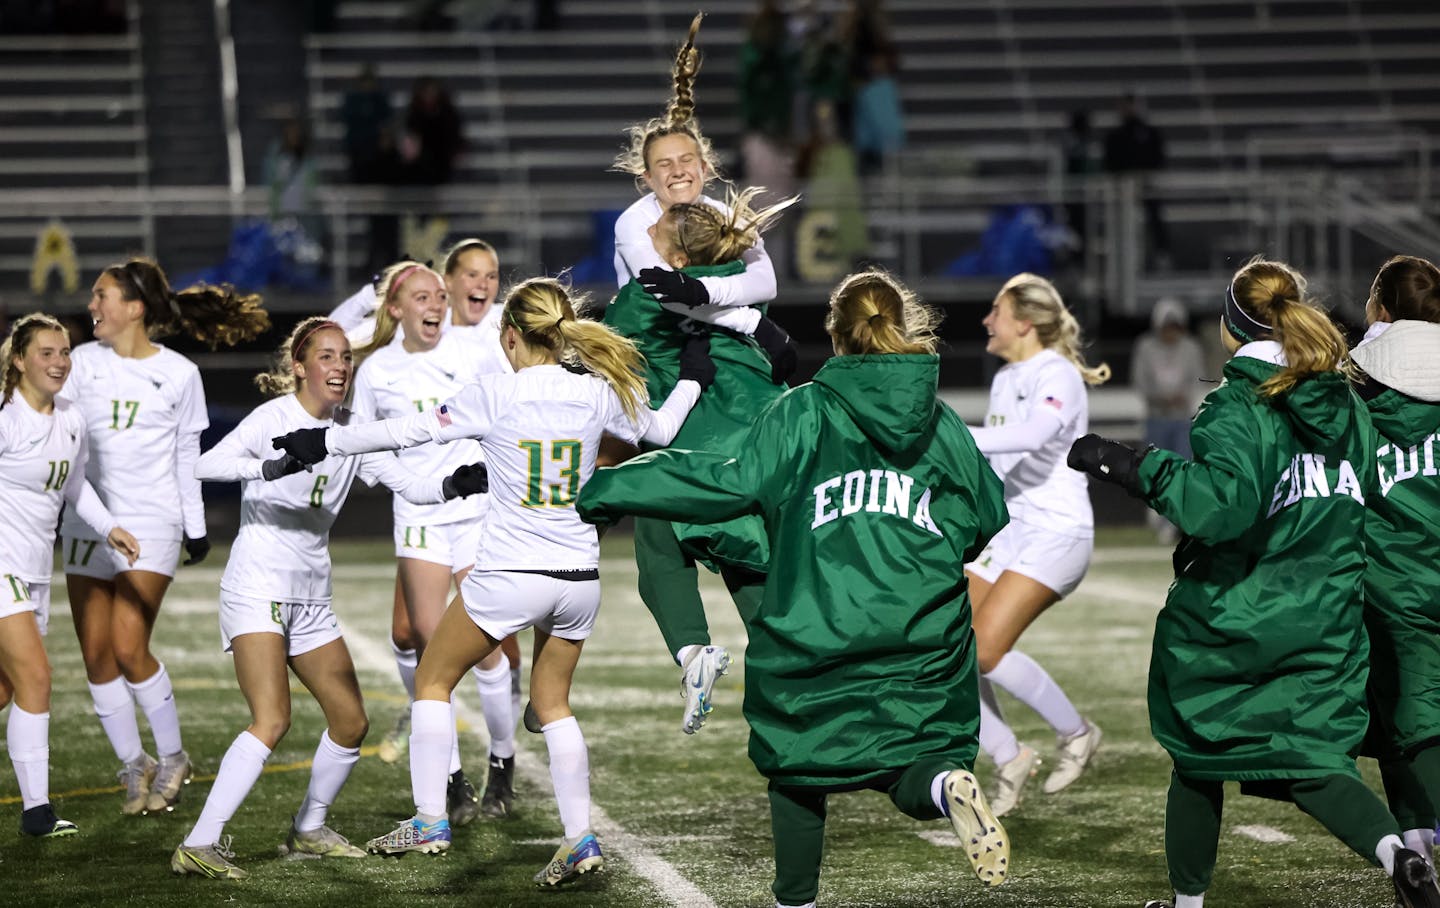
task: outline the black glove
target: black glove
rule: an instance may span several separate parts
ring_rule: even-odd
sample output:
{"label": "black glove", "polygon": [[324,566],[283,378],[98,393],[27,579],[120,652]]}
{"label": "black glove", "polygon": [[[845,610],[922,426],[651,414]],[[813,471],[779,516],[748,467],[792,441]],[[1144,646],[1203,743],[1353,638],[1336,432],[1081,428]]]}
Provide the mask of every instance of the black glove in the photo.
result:
{"label": "black glove", "polygon": [[320,462],[329,456],[326,447],[326,434],[328,430],[324,428],[308,428],[296,430],[272,439],[272,446],[277,450],[282,450],[299,461],[302,466],[309,466]]}
{"label": "black glove", "polygon": [[708,332],[688,335],[682,346],[679,359],[680,366],[678,378],[682,380],[695,380],[703,390],[711,386],[716,378],[717,370],[709,352],[710,336]]}
{"label": "black glove", "polygon": [[766,353],[772,365],[771,380],[777,384],[785,384],[795,371],[798,365],[798,349],[791,337],[778,324],[767,317],[762,316],[753,333],[753,338]]}
{"label": "black glove", "polygon": [[188,566],[199,564],[206,558],[211,549],[207,535],[196,538],[191,538],[187,536],[184,540],[184,546],[189,557],[182,564]]}
{"label": "black glove", "polygon": [[461,465],[449,476],[443,480],[442,487],[446,500],[488,492],[488,471],[483,463]]}
{"label": "black glove", "polygon": [[297,459],[288,453],[278,457],[262,462],[262,478],[267,481],[272,481],[285,476],[304,470],[306,466]]}
{"label": "black glove", "polygon": [[646,292],[662,303],[678,303],[690,306],[704,305],[710,303],[708,292],[699,280],[681,272],[652,267],[641,269],[638,275],[639,282]]}
{"label": "black glove", "polygon": [[1119,485],[1131,495],[1139,496],[1139,467],[1150,449],[1140,453],[1125,445],[1092,433],[1081,437],[1074,442],[1067,456],[1067,464],[1070,468],[1081,471],[1097,479]]}

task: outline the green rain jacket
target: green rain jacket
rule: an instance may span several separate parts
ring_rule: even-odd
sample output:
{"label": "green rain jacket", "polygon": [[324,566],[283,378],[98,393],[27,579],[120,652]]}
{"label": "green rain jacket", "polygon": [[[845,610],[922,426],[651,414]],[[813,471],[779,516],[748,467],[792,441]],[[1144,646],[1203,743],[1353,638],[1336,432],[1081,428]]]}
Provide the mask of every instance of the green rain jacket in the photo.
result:
{"label": "green rain jacket", "polygon": [[1007,522],[1002,486],[956,413],[937,401],[938,358],[928,354],[835,357],[807,384],[791,390],[761,415],[735,457],[667,449],[595,473],[577,501],[580,515],[591,522],[609,522],[626,513],[671,519],[724,520],[748,513],[762,517],[773,555],[761,607],[749,625],[744,712],[751,729],[749,753],[759,772],[786,786],[860,787],[926,757],[943,756],[973,766],[978,728],[978,693],[971,611],[963,568]]}
{"label": "green rain jacket", "polygon": [[1139,474],[1141,496],[1185,534],[1174,554],[1175,579],[1156,623],[1150,668],[1149,703],[1152,734],[1174,759],[1176,770],[1190,778],[1244,781],[1316,777],[1333,774],[1358,775],[1354,759],[1368,722],[1365,700],[1368,647],[1362,616],[1365,502],[1375,488],[1372,426],[1362,403],[1339,372],[1319,375],[1272,399],[1262,398],[1256,389],[1281,367],[1257,359],[1236,356],[1224,368],[1224,382],[1208,395],[1192,427],[1193,463],[1169,452],[1153,451],[1142,461]]}
{"label": "green rain jacket", "polygon": [[[1370,698],[1372,726],[1367,752],[1413,751],[1440,738],[1440,524],[1440,404],[1406,395],[1406,379],[1420,379],[1419,370],[1434,374],[1440,365],[1421,352],[1406,359],[1405,368],[1389,379],[1396,384],[1366,401],[1379,436],[1377,453],[1378,493],[1370,496],[1365,530],[1369,565],[1365,578],[1366,622],[1371,641]],[[1400,331],[1387,331],[1369,343],[1386,346],[1405,345]]]}
{"label": "green rain jacket", "polygon": [[[716,380],[693,409],[670,447],[733,455],[739,453],[744,438],[757,416],[786,390],[770,380],[771,366],[765,354],[749,339],[721,329],[711,329],[710,354],[717,368]],[[647,387],[653,407],[660,407],[678,381],[680,350],[687,335],[681,328],[686,319],[661,307],[634,279],[624,286],[604,313],[604,322],[634,342],[645,359]],[[769,552],[764,530],[757,518],[745,517],[712,526],[676,522],[675,533],[686,550],[704,562],[722,561],[762,573],[768,568]],[[746,270],[742,261],[716,266],[693,266],[682,270],[694,277],[735,275]]]}

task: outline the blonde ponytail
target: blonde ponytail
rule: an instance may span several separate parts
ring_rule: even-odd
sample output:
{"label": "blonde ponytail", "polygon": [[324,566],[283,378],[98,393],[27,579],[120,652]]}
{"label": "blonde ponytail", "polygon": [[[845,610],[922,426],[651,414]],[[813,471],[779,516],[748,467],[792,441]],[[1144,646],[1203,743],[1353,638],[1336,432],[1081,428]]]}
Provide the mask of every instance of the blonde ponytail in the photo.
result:
{"label": "blonde ponytail", "polygon": [[727,212],[702,202],[673,204],[667,212],[663,229],[674,229],[674,244],[685,254],[688,264],[705,266],[721,264],[739,259],[759,242],[761,233],[769,227],[784,210],[798,201],[797,195],[757,211],[751,209],[751,203],[767,190],[759,186],[748,188],[738,193],[731,189],[727,192]]}
{"label": "blonde ponytail", "polygon": [[1079,324],[1065,304],[1058,291],[1050,281],[1031,273],[1021,273],[1008,280],[999,291],[1010,299],[1015,318],[1031,323],[1043,347],[1054,350],[1073,364],[1087,385],[1099,385],[1109,380],[1112,374],[1109,366],[1103,362],[1093,367],[1088,365],[1083,352],[1084,344]]}
{"label": "blonde ponytail", "polygon": [[1306,296],[1307,284],[1303,276],[1285,263],[1266,260],[1257,256],[1240,268],[1231,280],[1230,294],[1243,312],[1261,324],[1272,326],[1273,339],[1281,345],[1287,364],[1276,374],[1261,384],[1258,390],[1261,395],[1271,397],[1288,392],[1302,381],[1320,373],[1335,371],[1348,375],[1354,374],[1344,335],[1324,311]]}
{"label": "blonde ponytail", "polygon": [[871,269],[847,276],[832,292],[825,325],[839,355],[890,354],[933,354],[938,344],[936,329],[942,317],[939,311],[920,302],[913,292],[886,271]]}

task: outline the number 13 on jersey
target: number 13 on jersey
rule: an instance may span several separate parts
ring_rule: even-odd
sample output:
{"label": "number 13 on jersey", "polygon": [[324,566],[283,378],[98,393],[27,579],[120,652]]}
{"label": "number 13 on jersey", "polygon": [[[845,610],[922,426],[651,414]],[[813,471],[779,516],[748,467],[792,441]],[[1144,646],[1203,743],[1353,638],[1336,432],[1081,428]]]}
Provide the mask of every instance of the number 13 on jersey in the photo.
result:
{"label": "number 13 on jersey", "polygon": [[577,440],[550,440],[548,458],[545,450],[547,442],[524,440],[518,442],[519,447],[526,452],[528,459],[528,478],[525,497],[521,503],[527,507],[572,507],[578,492],[580,477],[582,442]]}

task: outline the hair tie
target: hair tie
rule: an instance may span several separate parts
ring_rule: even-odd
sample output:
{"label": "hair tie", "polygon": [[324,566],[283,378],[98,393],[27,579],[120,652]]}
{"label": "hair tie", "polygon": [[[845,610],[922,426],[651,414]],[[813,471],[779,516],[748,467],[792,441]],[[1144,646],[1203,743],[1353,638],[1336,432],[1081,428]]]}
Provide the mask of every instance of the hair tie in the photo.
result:
{"label": "hair tie", "polygon": [[867,325],[873,330],[875,327],[875,323],[877,319],[884,321],[886,316],[883,313],[877,312],[866,318]]}
{"label": "hair tie", "polygon": [[1233,281],[1226,286],[1226,290],[1223,317],[1228,331],[1238,339],[1247,343],[1254,342],[1261,333],[1272,332],[1273,327],[1260,322],[1246,312],[1240,305],[1234,296]]}
{"label": "hair tie", "polygon": [[301,350],[308,339],[319,330],[327,328],[333,328],[344,331],[339,324],[329,319],[323,319],[314,324],[302,334],[297,337],[291,346],[291,359],[294,360],[297,352]]}

